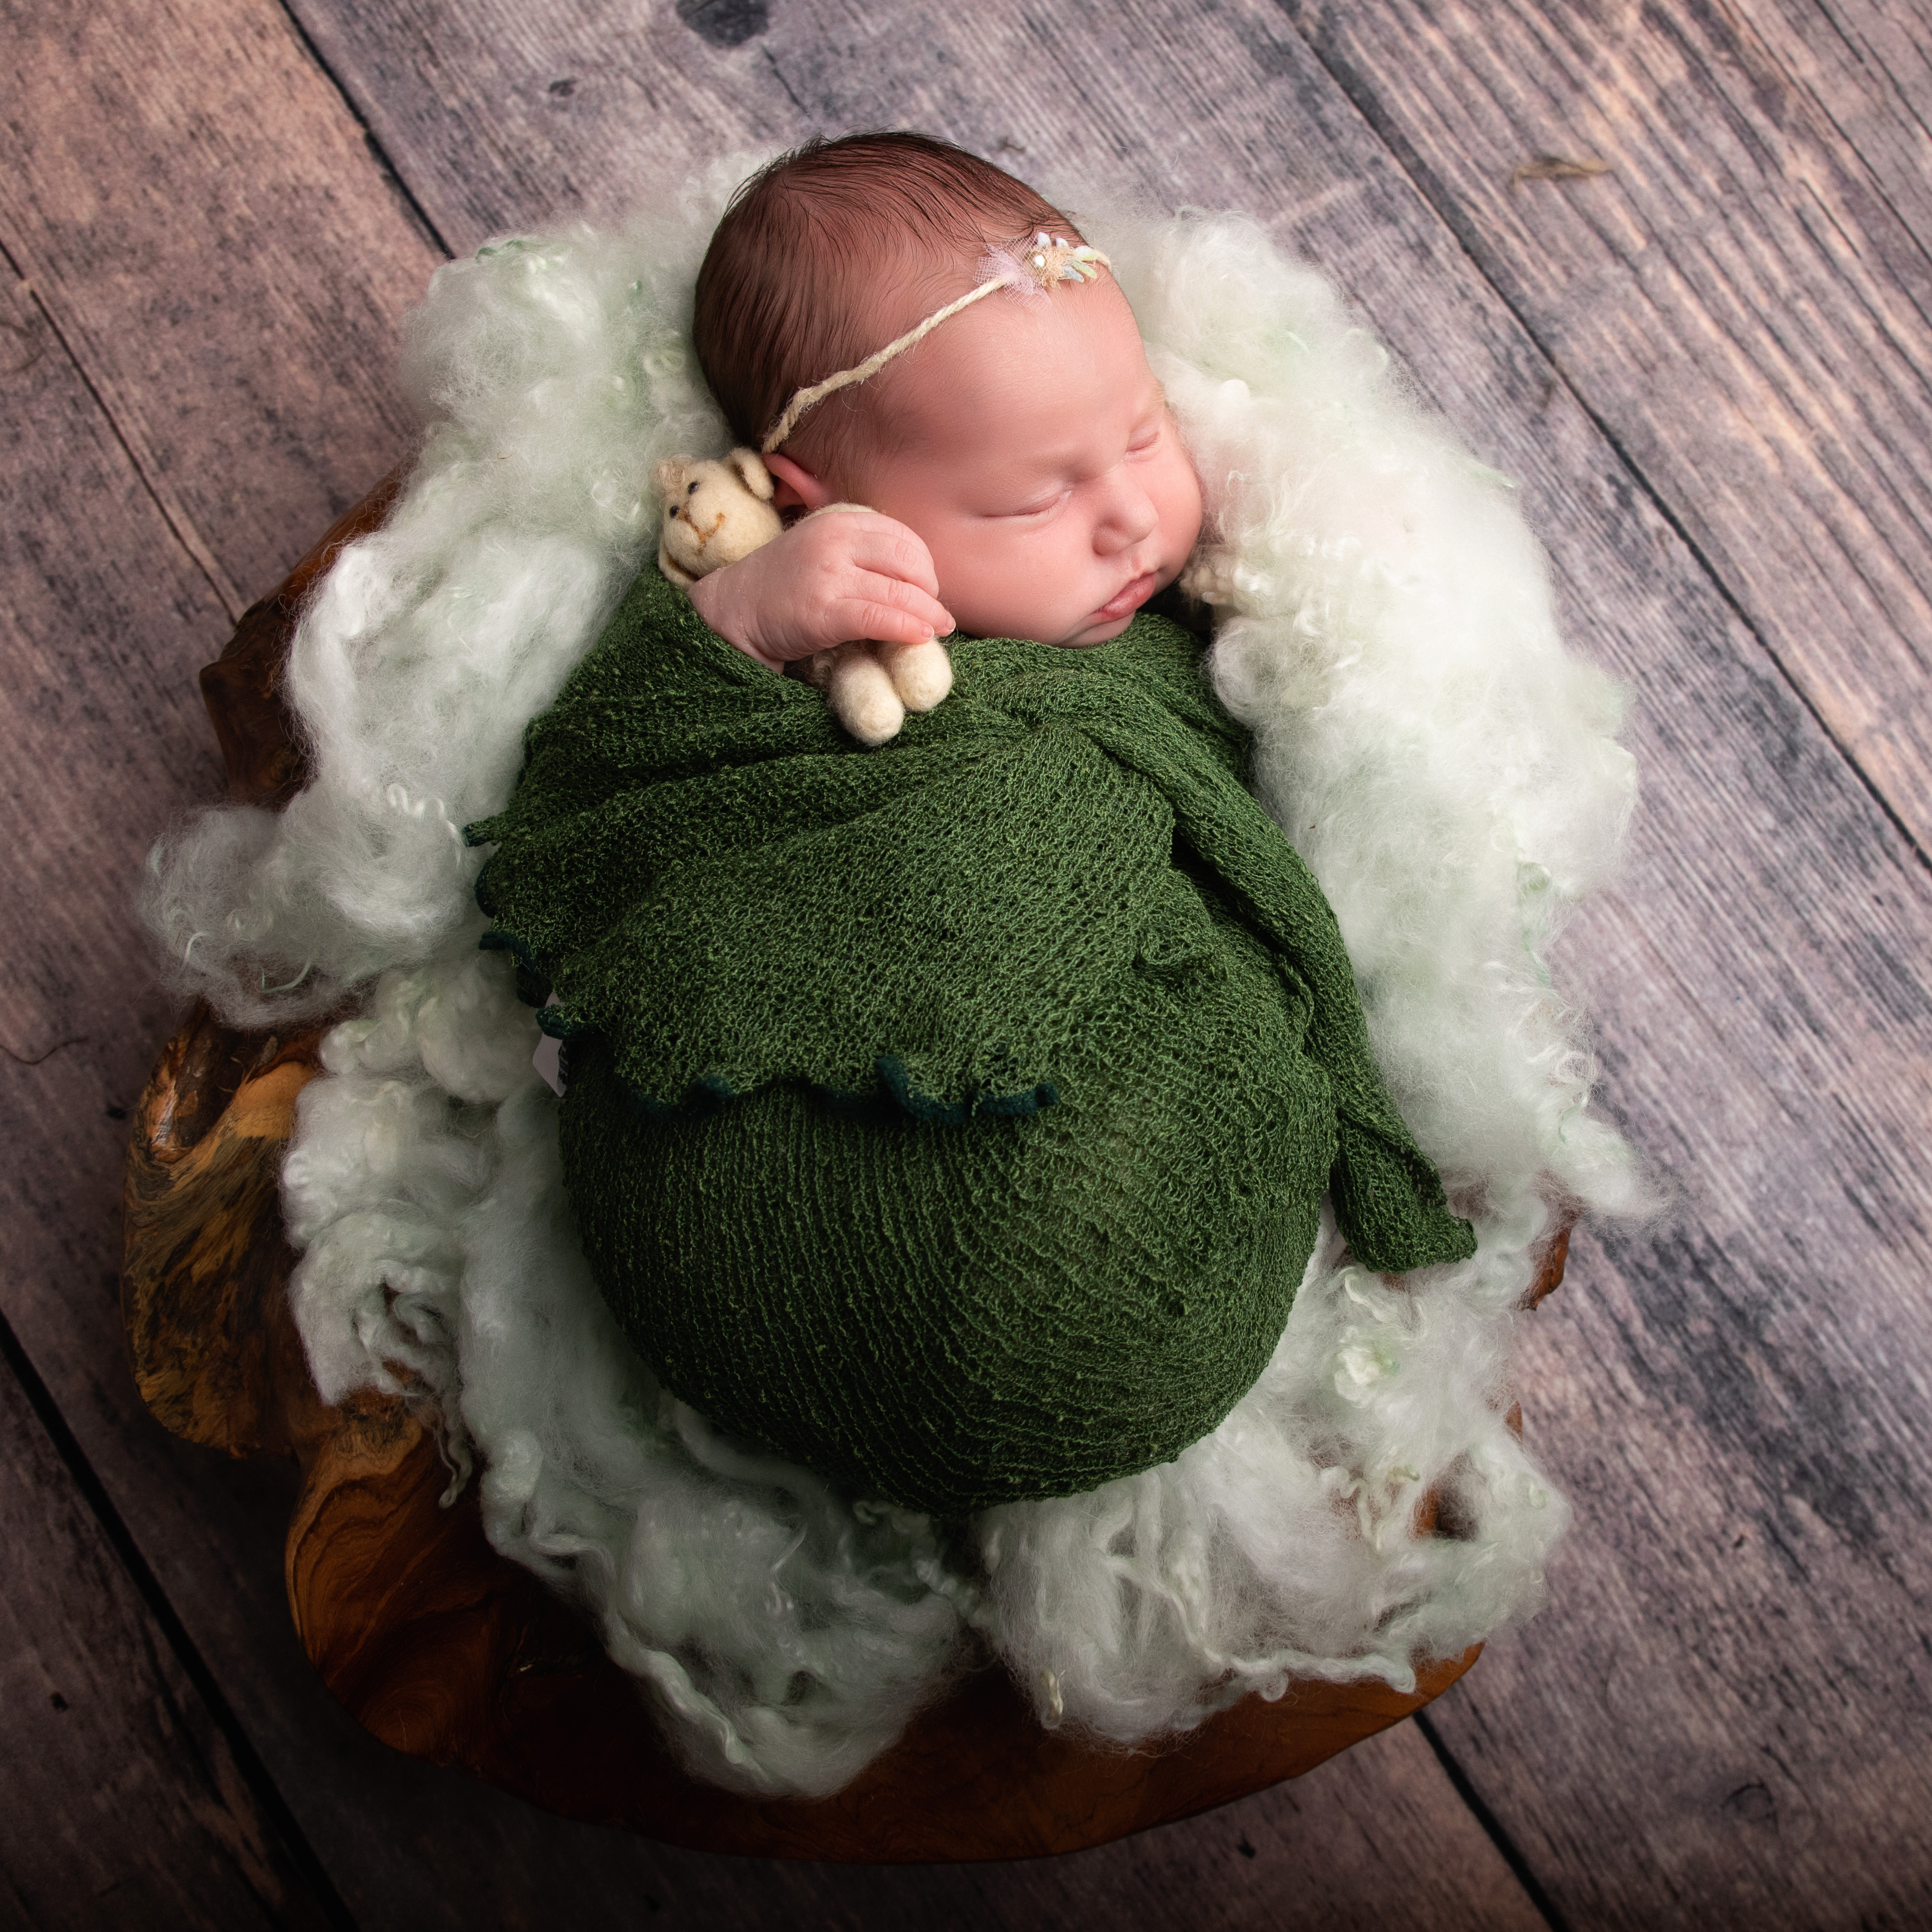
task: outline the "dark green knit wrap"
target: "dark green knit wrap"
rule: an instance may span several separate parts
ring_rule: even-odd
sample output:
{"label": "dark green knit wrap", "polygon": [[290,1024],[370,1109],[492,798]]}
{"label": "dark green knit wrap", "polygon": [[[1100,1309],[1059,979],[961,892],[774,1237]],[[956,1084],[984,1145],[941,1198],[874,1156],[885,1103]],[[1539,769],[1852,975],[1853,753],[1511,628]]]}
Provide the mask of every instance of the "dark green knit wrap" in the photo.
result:
{"label": "dark green knit wrap", "polygon": [[868,1496],[953,1517],[993,1503],[1073,1492],[1167,1460],[1217,1425],[1269,1360],[1315,1239],[1325,1188],[1358,1261],[1385,1272],[1467,1257],[1474,1244],[1382,1088],[1335,920],[1312,876],[1242,783],[1246,742],[1207,693],[1193,638],[1148,614],[1114,642],[1082,652],[1003,640],[958,643],[952,696],[880,751],[858,750],[812,688],[767,670],[718,640],[652,568],[527,739],[526,766],[508,808],[469,834],[495,846],[478,894],[535,995],[556,989],[542,1022],[569,1042],[562,1152],[584,1251],[614,1314],[668,1387],[721,1426]]}

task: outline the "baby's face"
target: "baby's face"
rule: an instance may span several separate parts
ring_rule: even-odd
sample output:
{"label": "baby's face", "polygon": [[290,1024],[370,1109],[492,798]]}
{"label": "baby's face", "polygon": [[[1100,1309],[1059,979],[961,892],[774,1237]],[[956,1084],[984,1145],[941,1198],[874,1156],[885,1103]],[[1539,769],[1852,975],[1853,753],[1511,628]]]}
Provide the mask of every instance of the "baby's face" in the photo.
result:
{"label": "baby's face", "polygon": [[1196,542],[1203,516],[1198,482],[1148,362],[1130,308],[1109,278],[1088,284],[1064,284],[1037,302],[1000,293],[948,320],[879,375],[872,406],[892,411],[900,446],[890,450],[858,448],[824,482],[836,494],[904,523],[926,542],[934,559],[940,598],[964,632],[1082,647],[1117,637],[1145,601],[1178,574]]}

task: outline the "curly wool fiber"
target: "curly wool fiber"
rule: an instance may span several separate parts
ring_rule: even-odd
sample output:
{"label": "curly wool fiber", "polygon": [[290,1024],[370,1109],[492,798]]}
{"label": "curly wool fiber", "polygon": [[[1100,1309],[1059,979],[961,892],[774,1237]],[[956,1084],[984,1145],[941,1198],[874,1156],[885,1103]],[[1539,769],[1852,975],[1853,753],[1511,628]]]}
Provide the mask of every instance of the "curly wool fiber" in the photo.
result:
{"label": "curly wool fiber", "polygon": [[[304,622],[290,688],[315,752],[314,782],[285,814],[212,813],[160,848],[147,902],[182,981],[238,1019],[279,1022],[365,988],[362,1015],[332,1033],[284,1171],[297,1314],[324,1396],[422,1378],[457,1457],[474,1456],[492,1541],[584,1604],[699,1774],[752,1792],[835,1790],[950,1681],[976,1630],[1052,1723],[1140,1744],[1302,1675],[1411,1684],[1418,1660],[1451,1654],[1534,1610],[1565,1511],[1504,1424],[1516,1313],[1556,1200],[1621,1213],[1642,1204],[1629,1154],[1586,1111],[1592,1070],[1577,1016],[1553,990],[1541,956],[1580,895],[1610,876],[1632,793],[1611,687],[1560,647],[1540,557],[1507,491],[1406,398],[1327,284],[1232,218],[1087,224],[1126,286],[1208,490],[1217,538],[1199,578],[1222,614],[1209,669],[1223,703],[1254,734],[1257,792],[1322,881],[1345,934],[1384,1077],[1480,1240],[1474,1259],[1386,1283],[1319,1242],[1270,1365],[1217,1429],[1168,1463],[1079,1496],[989,1509],[946,1543],[926,1520],[848,1501],[805,1472],[735,1447],[664,1393],[621,1340],[587,1276],[559,1183],[554,1100],[528,1065],[537,1034],[503,958],[474,952],[473,865],[448,828],[502,807],[523,728],[588,647],[650,541],[640,480],[658,455],[725,442],[681,338],[694,266],[736,169],[661,225],[544,238],[442,271],[412,332],[411,380],[434,424],[410,487],[386,530],[346,552]],[[1420,1532],[1418,1510],[1432,1491],[1452,1535]]]}
{"label": "curly wool fiber", "polygon": [[466,950],[482,928],[470,895],[479,860],[462,843],[460,826],[502,806],[518,772],[524,725],[551,699],[656,538],[654,464],[680,449],[718,444],[725,434],[687,340],[692,286],[711,225],[732,183],[722,167],[670,216],[605,237],[585,230],[498,244],[441,269],[408,332],[403,373],[429,430],[406,489],[383,529],[346,548],[302,614],[284,687],[308,752],[311,782],[280,814],[230,808],[205,813],[158,844],[150,856],[141,904],[177,991],[204,997],[231,1024],[268,1027],[319,1016],[389,968]]}

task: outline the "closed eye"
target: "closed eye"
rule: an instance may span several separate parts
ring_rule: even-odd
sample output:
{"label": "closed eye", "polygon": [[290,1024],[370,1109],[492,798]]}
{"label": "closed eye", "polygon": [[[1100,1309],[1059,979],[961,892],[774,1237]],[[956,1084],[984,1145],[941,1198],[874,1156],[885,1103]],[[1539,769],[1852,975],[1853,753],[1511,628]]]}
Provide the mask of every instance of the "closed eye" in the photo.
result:
{"label": "closed eye", "polygon": [[1016,509],[996,513],[1010,520],[1042,517],[1058,508],[1067,500],[1070,490],[1062,489],[1046,496],[1034,500]]}

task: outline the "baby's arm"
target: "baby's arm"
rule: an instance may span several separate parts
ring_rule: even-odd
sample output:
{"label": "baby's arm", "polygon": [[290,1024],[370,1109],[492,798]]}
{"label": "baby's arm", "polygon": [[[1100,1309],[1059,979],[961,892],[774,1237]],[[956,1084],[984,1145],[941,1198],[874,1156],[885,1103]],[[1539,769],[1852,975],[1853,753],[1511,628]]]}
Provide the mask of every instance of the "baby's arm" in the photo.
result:
{"label": "baby's arm", "polygon": [[738,562],[699,578],[688,590],[693,606],[710,628],[734,646],[773,669],[850,639],[867,638],[893,643],[920,644],[952,631],[953,620],[938,599],[938,584],[931,555],[924,542],[905,525],[872,511],[810,516]]}

